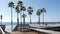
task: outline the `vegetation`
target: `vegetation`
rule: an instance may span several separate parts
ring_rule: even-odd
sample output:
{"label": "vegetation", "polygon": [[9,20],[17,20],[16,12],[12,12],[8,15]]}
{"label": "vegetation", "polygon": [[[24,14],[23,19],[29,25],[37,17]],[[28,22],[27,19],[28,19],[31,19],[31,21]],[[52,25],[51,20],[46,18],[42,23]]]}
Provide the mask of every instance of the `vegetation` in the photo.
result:
{"label": "vegetation", "polygon": [[22,1],[18,1],[18,4],[17,4],[19,8],[20,13],[20,17],[21,23],[22,25],[22,9],[21,11],[22,7],[20,7],[24,4],[23,3]]}
{"label": "vegetation", "polygon": [[13,18],[12,15],[13,17],[12,12],[12,8],[14,8],[14,3],[13,2],[9,2],[8,5],[9,8],[10,6],[11,10],[11,30],[13,30]]}
{"label": "vegetation", "polygon": [[42,9],[43,15],[43,26],[44,24],[44,13],[46,13],[46,9],[44,8]]}
{"label": "vegetation", "polygon": [[[24,14],[24,11],[26,11],[26,7],[24,6],[22,1],[18,1],[17,5],[16,5],[15,9],[17,13],[17,25],[19,25],[19,12],[20,14],[21,26],[22,24],[22,16],[23,18],[23,22],[25,25],[25,20],[26,14]],[[43,25],[44,23],[44,12],[46,12],[46,9],[44,8],[40,9],[38,9],[36,13],[36,14],[38,17],[38,23],[40,26],[40,16],[43,12]],[[14,7],[14,3],[13,2],[9,2],[8,7],[10,7],[11,9],[11,30],[13,29],[13,25],[12,12],[12,8],[15,8]],[[27,11],[30,16],[30,24],[32,24],[31,20],[31,16],[33,12],[33,9],[30,5],[27,9]],[[22,13],[22,11],[23,11],[23,12]]]}
{"label": "vegetation", "polygon": [[40,16],[42,12],[41,13],[41,9],[38,9],[36,14],[38,17],[38,23],[40,26]]}
{"label": "vegetation", "polygon": [[18,13],[20,13],[19,10],[18,4],[15,9],[17,13],[17,25],[19,25],[19,17]]}
{"label": "vegetation", "polygon": [[27,11],[30,16],[30,24],[32,24],[31,21],[31,15],[33,11],[33,8],[32,7],[28,7],[28,10]]}

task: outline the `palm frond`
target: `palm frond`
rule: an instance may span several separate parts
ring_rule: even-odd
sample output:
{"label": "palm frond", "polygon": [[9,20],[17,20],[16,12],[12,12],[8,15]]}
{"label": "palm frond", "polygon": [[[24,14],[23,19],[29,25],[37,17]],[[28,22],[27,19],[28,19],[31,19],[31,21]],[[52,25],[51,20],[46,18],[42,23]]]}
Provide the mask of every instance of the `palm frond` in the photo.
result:
{"label": "palm frond", "polygon": [[38,9],[36,15],[39,15],[37,16],[41,15],[42,11],[41,9]]}
{"label": "palm frond", "polygon": [[13,7],[14,9],[14,3],[13,2],[9,2],[8,7]]}
{"label": "palm frond", "polygon": [[21,11],[26,11],[26,8],[23,6],[21,6]]}
{"label": "palm frond", "polygon": [[19,8],[17,5],[15,8],[16,12],[20,13]]}
{"label": "palm frond", "polygon": [[27,9],[28,14],[30,14],[30,16],[33,12],[33,8],[32,7],[28,7],[28,11]]}
{"label": "palm frond", "polygon": [[23,14],[22,17],[24,18],[28,15]]}
{"label": "palm frond", "polygon": [[32,7],[28,7],[28,9],[34,9]]}
{"label": "palm frond", "polygon": [[46,10],[47,9],[43,8],[43,12],[46,12]]}
{"label": "palm frond", "polygon": [[24,2],[20,1],[19,0],[18,5],[23,5],[23,3]]}

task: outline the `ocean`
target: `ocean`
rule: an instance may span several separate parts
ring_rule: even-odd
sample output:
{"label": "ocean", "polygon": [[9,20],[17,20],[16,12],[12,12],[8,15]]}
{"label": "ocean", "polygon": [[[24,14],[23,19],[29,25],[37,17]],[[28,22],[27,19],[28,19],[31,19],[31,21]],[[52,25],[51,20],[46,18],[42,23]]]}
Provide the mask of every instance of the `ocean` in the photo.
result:
{"label": "ocean", "polygon": [[[3,25],[5,25],[5,31],[11,31],[11,22],[2,22]],[[60,22],[44,22],[44,24],[47,24],[49,26],[60,26]],[[17,24],[17,22],[13,22],[13,30]],[[37,23],[39,25],[37,22],[32,22],[32,24],[36,25]],[[30,22],[25,22],[25,24],[30,24]],[[40,25],[42,24],[43,26],[43,22],[40,22]]]}

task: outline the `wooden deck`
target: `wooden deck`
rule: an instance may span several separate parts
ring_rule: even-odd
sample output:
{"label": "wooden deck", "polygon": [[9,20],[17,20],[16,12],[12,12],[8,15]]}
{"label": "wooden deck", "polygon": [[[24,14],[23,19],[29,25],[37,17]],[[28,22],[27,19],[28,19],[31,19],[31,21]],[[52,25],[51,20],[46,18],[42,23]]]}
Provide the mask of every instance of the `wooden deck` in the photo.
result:
{"label": "wooden deck", "polygon": [[51,26],[41,25],[37,25],[39,24],[33,25],[34,24],[29,24],[30,28],[47,28]]}
{"label": "wooden deck", "polygon": [[58,31],[60,32],[60,26],[51,26],[41,25],[43,26],[39,25],[30,25],[30,28],[34,28],[43,29],[47,30]]}
{"label": "wooden deck", "polygon": [[45,34],[60,34],[60,32],[48,30],[43,29],[31,28],[29,29],[36,31],[40,34],[42,32],[43,34],[47,33]]}
{"label": "wooden deck", "polygon": [[[27,32],[18,32],[14,31],[16,32],[11,32],[11,34],[60,34],[60,32],[50,30],[46,29],[43,28],[48,28],[52,29],[48,26],[42,26],[38,25],[38,26],[29,25],[29,29],[33,31]],[[21,28],[21,30],[24,29],[25,29],[25,26],[28,27],[25,25],[19,25],[19,26],[23,26],[23,27],[18,28],[20,29]],[[16,26],[15,28],[16,29],[18,26]],[[56,28],[57,28],[57,27],[56,26]],[[28,28],[26,28],[26,29],[27,29]]]}
{"label": "wooden deck", "polygon": [[43,33],[41,34],[60,34],[60,26],[53,26],[49,27],[51,26],[41,25],[43,26],[39,25],[33,25],[29,24],[30,26],[30,30],[38,32],[39,34]]}

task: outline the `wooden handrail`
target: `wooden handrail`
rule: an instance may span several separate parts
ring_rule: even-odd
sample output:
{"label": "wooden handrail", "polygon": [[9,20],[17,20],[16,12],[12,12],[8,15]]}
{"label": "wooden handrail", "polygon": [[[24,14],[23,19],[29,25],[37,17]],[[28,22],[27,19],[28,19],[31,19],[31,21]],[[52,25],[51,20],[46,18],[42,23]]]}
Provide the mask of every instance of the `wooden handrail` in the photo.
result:
{"label": "wooden handrail", "polygon": [[3,34],[4,34],[6,33],[2,30],[1,26],[0,29],[2,33]]}

